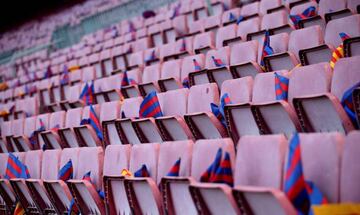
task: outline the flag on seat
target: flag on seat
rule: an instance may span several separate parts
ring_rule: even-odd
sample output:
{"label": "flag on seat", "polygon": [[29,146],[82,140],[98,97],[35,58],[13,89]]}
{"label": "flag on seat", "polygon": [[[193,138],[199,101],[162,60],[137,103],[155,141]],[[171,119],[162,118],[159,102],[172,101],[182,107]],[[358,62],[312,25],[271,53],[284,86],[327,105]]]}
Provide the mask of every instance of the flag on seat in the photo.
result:
{"label": "flag on seat", "polygon": [[16,205],[16,207],[13,214],[16,215],[25,215],[25,211],[23,207],[21,205],[19,201]]}
{"label": "flag on seat", "polygon": [[219,58],[215,58],[214,56],[211,56],[212,59],[215,66],[218,67],[223,67],[227,65]]}
{"label": "flag on seat", "polygon": [[170,18],[170,19],[174,19],[176,17],[180,14],[181,3],[179,3],[174,7],[173,12]]}
{"label": "flag on seat", "polygon": [[145,58],[145,62],[149,62],[155,60],[156,58],[156,56],[155,49],[151,51],[150,55],[146,60]]}
{"label": "flag on seat", "polygon": [[184,89],[185,88],[190,88],[189,78],[187,77],[185,77],[182,83]]}
{"label": "flag on seat", "polygon": [[215,158],[213,162],[211,164],[201,176],[200,178],[200,182],[212,182],[213,177],[214,179],[215,174],[217,171],[220,165],[222,157],[222,148],[219,148],[215,156]]}
{"label": "flag on seat", "polygon": [[44,79],[47,79],[51,77],[52,75],[52,73],[51,66],[49,65],[46,70],[44,75]]}
{"label": "flag on seat", "polygon": [[314,16],[317,15],[316,12],[316,8],[313,6],[311,6],[309,7],[302,12],[304,13],[293,15],[291,15],[289,16],[292,21],[293,22],[295,27],[298,28],[300,27],[298,25],[300,21]]}
{"label": "flag on seat", "polygon": [[93,103],[93,94],[94,92],[93,87],[94,89],[93,84],[90,86],[86,83],[82,90],[82,91],[80,95],[79,99],[83,101],[84,104],[88,105]]}
{"label": "flag on seat", "polygon": [[88,172],[84,174],[82,180],[83,180],[91,182],[91,171],[88,171]]}
{"label": "flag on seat", "polygon": [[227,151],[226,153],[225,151],[224,160],[222,160],[220,166],[217,170],[212,180],[211,181],[215,183],[224,183],[232,187],[233,185],[233,177],[231,165],[230,155]]}
{"label": "flag on seat", "polygon": [[[310,199],[310,202],[311,206],[318,205],[323,205],[328,203],[328,201],[326,197],[322,194],[320,190],[314,183],[310,181],[306,181],[306,189]],[[312,207],[309,212],[309,215],[313,215]]]}
{"label": "flag on seat", "polygon": [[298,133],[295,133],[290,142],[289,147],[288,158],[285,173],[285,178],[284,191],[287,197],[297,210],[306,213],[308,209],[309,203],[309,197],[306,189],[306,185],[303,173],[302,167],[301,154],[300,141]]}
{"label": "flag on seat", "polygon": [[138,170],[134,173],[134,177],[150,177],[150,174],[146,165],[144,163],[139,170]]}
{"label": "flag on seat", "polygon": [[69,83],[70,80],[68,67],[65,65],[64,64],[63,71],[60,82],[61,85],[65,85]]}
{"label": "flag on seat", "polygon": [[274,54],[274,52],[271,46],[270,45],[270,32],[267,30],[265,33],[264,38],[262,52],[260,66],[264,69],[265,67],[264,58],[267,56]]}
{"label": "flag on seat", "polygon": [[354,106],[353,97],[353,93],[355,89],[360,87],[360,82],[359,82],[344,92],[343,97],[342,95],[341,103],[345,111],[355,126],[359,126],[358,124],[356,115]]}
{"label": "flag on seat", "polygon": [[226,107],[224,106],[232,103],[228,94],[229,93],[225,93],[221,98],[219,106],[213,103],[210,104],[212,112],[223,125],[225,128],[226,126],[225,115],[224,108]]}
{"label": "flag on seat", "polygon": [[4,178],[9,180],[11,179],[18,178],[22,178],[26,179],[30,178],[30,175],[27,166],[20,161],[16,156],[9,152],[8,157],[7,165]]}
{"label": "flag on seat", "polygon": [[89,119],[88,120],[89,123],[96,133],[97,136],[102,142],[103,138],[103,137],[101,125],[98,117],[97,116],[97,115],[92,105],[90,105]]}
{"label": "flag on seat", "polygon": [[283,100],[287,101],[288,96],[288,92],[289,80],[287,77],[280,75],[279,74],[275,72],[275,86],[276,100]]}
{"label": "flag on seat", "polygon": [[194,67],[195,72],[203,70],[202,69],[200,65],[196,60],[197,59],[193,59]]}
{"label": "flag on seat", "polygon": [[333,51],[331,60],[330,61],[330,65],[333,70],[334,68],[336,63],[339,59],[344,57],[344,51],[343,42],[351,37],[346,34],[347,33],[342,32],[338,34],[341,37],[342,43]]}
{"label": "flag on seat", "polygon": [[136,81],[130,78],[128,78],[127,71],[124,71],[123,76],[122,82],[121,83],[121,87],[125,87],[130,85],[134,85],[137,84]]}
{"label": "flag on seat", "polygon": [[69,159],[69,161],[62,167],[61,168],[59,171],[58,175],[58,179],[63,181],[65,182],[71,179],[73,179],[73,167],[71,159]]}
{"label": "flag on seat", "polygon": [[181,47],[180,48],[180,52],[185,52],[186,50],[186,39],[184,39],[186,38],[182,39]]}
{"label": "flag on seat", "polygon": [[123,169],[121,172],[121,176],[131,177],[134,175],[127,169]]}
{"label": "flag on seat", "polygon": [[230,12],[229,15],[229,19],[230,23],[231,21],[235,21],[236,19],[236,18],[234,14]]}
{"label": "flag on seat", "polygon": [[161,117],[163,116],[156,92],[154,91],[152,91],[146,96],[140,106],[139,114],[140,118],[155,117],[153,118]]}
{"label": "flag on seat", "polygon": [[172,176],[176,177],[179,176],[180,166],[181,162],[181,158],[179,158],[172,167],[168,173],[167,176]]}
{"label": "flag on seat", "polygon": [[45,125],[41,118],[39,118],[39,122],[40,126],[39,128],[32,132],[29,138],[29,140],[32,146],[34,146],[37,142],[37,140],[36,135],[41,132],[45,131],[46,129]]}
{"label": "flag on seat", "polygon": [[236,22],[237,26],[238,25],[244,20],[245,20],[245,17],[240,15],[237,19]]}

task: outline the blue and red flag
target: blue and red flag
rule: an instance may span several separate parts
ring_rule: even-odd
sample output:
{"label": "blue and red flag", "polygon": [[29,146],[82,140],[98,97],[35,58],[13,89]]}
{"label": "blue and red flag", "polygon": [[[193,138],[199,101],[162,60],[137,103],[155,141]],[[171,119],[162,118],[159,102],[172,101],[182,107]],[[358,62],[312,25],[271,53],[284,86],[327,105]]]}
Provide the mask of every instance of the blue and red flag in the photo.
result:
{"label": "blue and red flag", "polygon": [[293,15],[291,15],[289,16],[293,23],[296,28],[300,27],[298,25],[300,21],[314,16],[317,15],[316,10],[317,9],[313,6],[311,6],[309,7],[302,12],[304,13]]}
{"label": "blue and red flag", "polygon": [[168,173],[167,176],[172,176],[176,177],[179,176],[180,166],[181,162],[181,158],[179,158],[172,167]]}
{"label": "blue and red flag", "polygon": [[60,84],[63,85],[64,85],[68,84],[70,80],[68,67],[65,65],[64,66],[62,76],[61,81],[60,79]]}
{"label": "blue and red flag", "polygon": [[146,60],[145,58],[145,62],[149,62],[155,60],[156,58],[156,56],[155,49],[151,51],[150,55]]}
{"label": "blue and red flag", "polygon": [[187,77],[186,76],[182,82],[183,88],[190,88],[189,78]]}
{"label": "blue and red flag", "polygon": [[138,170],[134,173],[134,177],[150,177],[150,174],[148,170],[146,165],[144,163],[139,170]]}
{"label": "blue and red flag", "polygon": [[223,125],[225,128],[226,126],[225,115],[224,108],[226,107],[224,106],[232,103],[228,94],[229,93],[225,93],[221,98],[219,106],[213,103],[210,104],[212,112],[218,119]]}
{"label": "blue and red flag", "polygon": [[69,159],[69,161],[62,167],[61,168],[59,171],[58,176],[58,180],[61,180],[65,182],[69,180],[73,179],[73,167],[71,159]]}
{"label": "blue and red flag", "polygon": [[40,126],[39,128],[32,132],[29,138],[30,143],[34,146],[35,145],[37,140],[36,137],[37,134],[46,130],[45,124],[44,123],[41,118],[39,118],[39,122]]}
{"label": "blue and red flag", "polygon": [[153,118],[161,117],[163,116],[156,92],[154,91],[152,91],[146,96],[140,106],[139,114],[140,118],[155,117]]}
{"label": "blue and red flag", "polygon": [[298,133],[295,133],[290,142],[289,147],[289,152],[288,157],[285,174],[284,192],[288,198],[292,203],[297,210],[305,213],[308,211],[309,203],[309,197],[306,189],[306,185],[303,173],[301,157],[300,139]]}
{"label": "blue and red flag", "polygon": [[103,139],[103,137],[101,125],[98,117],[97,116],[97,115],[92,105],[90,105],[89,119],[88,120],[89,123],[95,131],[98,138],[102,141]]}
{"label": "blue and red flag", "polygon": [[182,39],[182,41],[180,49],[181,52],[185,52],[186,50],[186,39],[184,39],[186,38]]}
{"label": "blue and red flag", "polygon": [[195,73],[197,71],[201,71],[202,69],[200,65],[196,60],[197,59],[193,59],[194,67]]}
{"label": "blue and red flag", "polygon": [[287,101],[288,97],[288,93],[289,79],[287,77],[280,75],[279,74],[275,72],[275,86],[276,100],[283,100]]}
{"label": "blue and red flag", "polygon": [[130,78],[128,78],[127,71],[124,71],[123,76],[122,82],[121,83],[121,87],[125,87],[131,85],[135,85],[137,84],[136,81]]}
{"label": "blue and red flag", "polygon": [[265,57],[270,55],[274,54],[274,52],[271,46],[270,45],[270,32],[267,30],[265,33],[264,38],[262,52],[260,65],[264,70],[265,65],[264,60]]}
{"label": "blue and red flag", "polygon": [[236,18],[234,14],[230,12],[229,15],[229,21],[233,21],[237,19]]}
{"label": "blue and red flag", "polygon": [[237,25],[246,19],[245,18],[245,17],[240,15],[237,19],[236,24],[237,22]]}
{"label": "blue and red flag", "polygon": [[[328,203],[328,201],[326,197],[322,194],[320,190],[314,183],[310,181],[306,181],[306,189],[310,199],[311,206],[318,205],[323,205]],[[310,208],[309,215],[313,215],[313,210],[311,209]]]}
{"label": "blue and red flag", "polygon": [[49,78],[53,75],[52,74],[51,66],[49,65],[46,70],[44,76],[45,80],[47,78]]}
{"label": "blue and red flag", "polygon": [[344,52],[343,43],[345,40],[350,38],[350,36],[343,32],[342,31],[339,35],[342,41],[342,43],[333,51],[331,60],[330,61],[330,65],[333,70],[334,68],[336,63],[339,59],[344,57]]}
{"label": "blue and red flag", "polygon": [[230,155],[227,151],[226,153],[225,151],[224,160],[222,160],[220,166],[217,170],[214,176],[211,180],[211,182],[216,183],[224,183],[232,187],[233,185],[233,177],[231,165]]}
{"label": "blue and red flag", "polygon": [[84,174],[82,180],[83,180],[91,182],[91,171],[88,171],[88,172]]}
{"label": "blue and red flag", "polygon": [[25,164],[22,163],[16,156],[9,152],[8,157],[7,165],[4,178],[10,180],[10,179],[19,178],[23,178],[25,179],[30,178],[30,175],[28,170]]}
{"label": "blue and red flag", "polygon": [[359,127],[355,111],[353,99],[353,93],[355,89],[360,87],[360,82],[359,82],[344,92],[343,96],[341,100],[341,103],[345,111],[355,126]]}
{"label": "blue and red flag", "polygon": [[93,81],[89,86],[87,82],[85,85],[86,86],[84,86],[79,98],[81,100],[85,103],[83,104],[89,105],[94,103],[94,86]]}
{"label": "blue and red flag", "polygon": [[222,148],[219,148],[215,156],[215,158],[214,160],[204,173],[202,174],[200,178],[200,182],[211,182],[213,177],[215,176],[215,174],[220,166],[221,161],[222,157]]}
{"label": "blue and red flag", "polygon": [[179,3],[174,7],[172,16],[169,18],[172,19],[179,15],[180,13],[181,3]]}
{"label": "blue and red flag", "polygon": [[223,67],[227,65],[219,58],[216,58],[213,56],[211,56],[211,57],[213,61],[215,66],[218,67]]}

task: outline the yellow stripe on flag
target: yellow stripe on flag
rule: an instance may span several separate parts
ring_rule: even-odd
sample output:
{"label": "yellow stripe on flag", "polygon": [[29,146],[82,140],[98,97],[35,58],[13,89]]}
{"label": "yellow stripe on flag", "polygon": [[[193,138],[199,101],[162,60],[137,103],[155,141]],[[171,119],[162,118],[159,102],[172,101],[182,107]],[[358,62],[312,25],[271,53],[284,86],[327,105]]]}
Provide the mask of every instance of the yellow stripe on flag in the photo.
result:
{"label": "yellow stripe on flag", "polygon": [[344,57],[344,54],[343,45],[340,45],[340,46],[336,48],[336,50],[332,53],[332,57],[330,63],[331,68],[334,69],[336,63],[340,58]]}
{"label": "yellow stripe on flag", "polygon": [[329,204],[313,206],[314,215],[360,215],[360,204],[351,204],[345,203],[347,204]]}

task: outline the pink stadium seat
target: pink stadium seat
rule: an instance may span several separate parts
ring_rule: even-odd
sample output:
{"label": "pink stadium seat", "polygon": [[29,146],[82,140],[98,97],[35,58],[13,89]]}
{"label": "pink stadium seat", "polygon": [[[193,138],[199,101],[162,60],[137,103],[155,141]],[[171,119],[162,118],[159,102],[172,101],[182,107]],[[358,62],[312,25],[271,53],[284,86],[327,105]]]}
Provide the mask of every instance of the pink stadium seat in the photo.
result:
{"label": "pink stadium seat", "polygon": [[107,98],[107,101],[116,101],[120,100],[121,96],[122,96],[120,90],[121,83],[123,76],[122,74],[115,74],[113,75],[108,77],[106,80],[103,92],[105,94],[105,98]]}
{"label": "pink stadium seat", "polygon": [[357,15],[354,15],[338,19],[330,21],[327,25],[324,40],[325,38],[325,43],[328,44],[335,46],[333,47],[338,47],[341,43],[341,39],[339,35],[339,33],[343,32],[350,36],[351,37],[356,37],[360,36],[360,29],[359,25],[360,21],[360,14],[355,14]]}
{"label": "pink stadium seat", "polygon": [[340,190],[339,188],[341,171],[340,169],[340,165],[342,149],[345,141],[343,136],[339,133],[324,133],[322,134],[319,133],[315,134],[300,134],[300,139],[302,160],[303,172],[305,180],[311,181],[315,184],[330,203],[339,203]]}
{"label": "pink stadium seat", "polygon": [[232,73],[233,77],[243,77],[250,76],[254,78],[259,72],[263,72],[260,66],[257,62],[258,50],[258,41],[254,40],[237,44],[231,46],[230,61],[230,70]]}
{"label": "pink stadium seat", "polygon": [[103,72],[105,76],[110,76],[113,70],[114,70],[113,63],[113,59],[111,55],[111,50],[109,49],[108,49],[101,51],[100,54],[101,67]]}
{"label": "pink stadium seat", "polygon": [[[211,110],[210,104],[213,103],[219,105],[219,93],[218,88],[215,83],[211,83],[207,84],[204,84],[191,87],[188,98],[188,109],[187,107],[188,114],[184,115],[185,120],[189,127],[195,139],[214,139],[223,137],[227,137],[227,132],[218,120],[213,114]],[[201,101],[197,98],[202,97]]]}
{"label": "pink stadium seat", "polygon": [[[203,54],[199,54],[190,56],[184,58],[182,62],[181,78],[182,82],[187,78],[188,78],[190,85],[194,85],[198,84],[209,83],[209,80],[206,73],[205,66],[205,55]],[[197,71],[195,68],[194,63],[194,59],[202,69],[201,71]]]}
{"label": "pink stadium seat", "polygon": [[[233,170],[234,169],[235,153],[234,143],[229,139],[220,139],[216,140],[201,140],[197,141],[193,148],[192,164],[191,169],[191,176],[189,189],[192,199],[195,200],[192,204],[189,198],[184,199],[182,203],[175,202],[177,204],[189,207],[193,209],[193,204],[200,206],[197,211],[204,211],[204,209],[213,214],[217,214],[221,211],[227,214],[239,214],[239,210],[236,206],[231,194],[231,188],[227,185],[204,183],[197,183],[200,179],[201,176],[212,162],[219,148],[222,148],[223,153],[228,152],[230,155],[230,161]],[[185,184],[181,190],[180,187],[173,187],[184,193]],[[199,205],[199,198],[203,198],[203,204]],[[183,196],[188,197],[188,192]]]}
{"label": "pink stadium seat", "polygon": [[[281,190],[283,185],[283,170],[287,148],[288,147],[286,139],[283,135],[269,135],[267,136],[247,136],[242,138],[238,144],[238,150],[236,162],[234,181],[235,187],[233,193],[235,199],[239,207],[244,209],[248,214],[249,212],[261,215],[270,213],[273,214],[289,214],[293,215],[298,214],[285,195]],[[242,202],[246,201],[249,207],[246,207]],[[257,165],[256,171],[252,166],[256,163]],[[269,171],[269,166],[271,166],[272,171]],[[266,210],[264,207],[266,204]]]}
{"label": "pink stadium seat", "polygon": [[217,32],[216,39],[216,48],[218,49],[222,47],[228,45],[223,42],[229,40],[236,38],[237,26],[236,24],[232,24],[230,25],[229,25],[219,28]]}
{"label": "pink stadium seat", "polygon": [[118,129],[120,138],[122,144],[137,144],[141,143],[132,125],[132,118],[139,117],[139,107],[143,100],[142,97],[136,97],[134,98],[128,98],[124,100],[121,106],[120,112],[120,116],[125,115],[126,118],[122,118],[116,121],[117,125],[120,129]]}
{"label": "pink stadium seat", "polygon": [[[85,175],[86,173],[90,172],[91,181],[81,180],[69,180],[68,183],[72,195],[75,199],[81,213],[86,214],[92,213],[99,214],[105,214],[105,207],[104,203],[101,199],[97,191],[102,189],[102,177],[104,157],[104,153],[102,147],[84,147],[79,150],[79,154],[77,170],[77,174],[81,176]],[[89,156],[93,159],[88,160]]]}
{"label": "pink stadium seat", "polygon": [[204,30],[207,32],[214,32],[215,36],[217,33],[217,31],[220,26],[221,28],[221,14],[217,14],[219,15],[215,15],[205,18],[204,21]]}
{"label": "pink stadium seat", "polygon": [[121,175],[121,171],[124,169],[129,169],[129,165],[131,146],[129,145],[110,145],[106,147],[105,153],[103,170],[104,182],[104,187],[109,187],[109,190],[105,190],[105,204],[106,210],[110,212],[115,214],[130,213],[130,208],[125,190],[124,179]]}
{"label": "pink stadium seat", "polygon": [[264,15],[267,14],[271,14],[268,11],[272,9],[280,7],[282,3],[281,0],[271,0],[267,1],[261,1],[259,5],[259,12]]}
{"label": "pink stadium seat", "polygon": [[244,41],[248,40],[247,39],[247,36],[248,34],[260,31],[260,18],[258,17],[254,17],[256,18],[253,18],[246,20],[243,21],[238,24],[237,33],[237,37],[239,37]]}
{"label": "pink stadium seat", "polygon": [[108,102],[101,105],[100,116],[100,118],[102,125],[104,137],[104,141],[105,145],[116,144],[120,144],[121,142],[118,136],[115,124],[115,120],[120,117],[119,116],[120,109],[120,105],[119,101],[115,101],[111,102]]}
{"label": "pink stadium seat", "polygon": [[[125,99],[126,98],[131,98],[140,96],[140,93],[138,89],[138,85],[135,85],[131,84],[133,85],[122,87],[121,88],[121,92]],[[142,77],[142,71],[138,68],[137,68],[127,71],[127,74],[128,78],[132,79],[137,83],[141,83]]]}
{"label": "pink stadium seat", "polygon": [[96,79],[96,78],[101,78],[101,76],[99,77],[97,77],[97,75],[94,67],[93,66],[90,66],[82,68],[82,74],[81,81],[84,82],[89,82]]}
{"label": "pink stadium seat", "polygon": [[143,71],[142,82],[142,84],[139,84],[139,89],[142,96],[145,96],[149,93],[153,91],[159,92],[160,90],[157,83],[161,76],[161,66],[163,66],[159,63],[157,64],[155,64],[145,67]]}
{"label": "pink stadium seat", "polygon": [[175,49],[175,53],[178,58],[183,59],[183,58],[192,54],[193,54],[193,37],[189,36],[188,37],[181,39],[177,40],[176,43]]}
{"label": "pink stadium seat", "polygon": [[[57,212],[67,213],[70,208],[70,203],[72,198],[69,187],[68,188],[67,183],[61,180],[50,178],[52,179],[44,179],[43,182],[46,190],[54,207],[55,207]],[[63,167],[70,159],[73,167],[73,179],[81,179],[83,175],[79,175],[78,168],[78,163],[83,162],[92,163],[96,158],[94,157],[93,159],[82,161],[79,158],[79,154],[80,150],[87,150],[87,148],[65,148],[62,152],[59,164],[59,168]]]}
{"label": "pink stadium seat", "polygon": [[[13,188],[15,194],[17,198],[20,202],[25,211],[28,212],[35,210],[35,211],[39,210],[36,206],[36,205],[33,198],[31,197],[30,192],[27,188],[24,179],[15,178],[17,179],[12,179],[11,178],[10,183]],[[37,151],[32,151],[26,152],[25,156],[24,163],[27,166],[30,176],[35,179],[40,179],[41,173],[42,151],[40,150],[35,150]]]}
{"label": "pink stadium seat", "polygon": [[[83,125],[79,124],[81,125],[73,128],[75,134],[78,140],[80,148],[81,147],[86,147],[102,146],[102,142],[99,139],[96,134],[96,132],[91,125],[87,124]],[[87,106],[83,108],[82,115],[82,120],[91,118],[90,117],[90,106]],[[100,117],[100,105],[94,105],[93,108],[99,120],[101,120]]]}
{"label": "pink stadium seat", "polygon": [[211,49],[215,48],[215,34],[212,32],[207,32],[199,34],[198,34],[194,37],[193,48],[195,53],[198,54],[202,53],[204,54]]}
{"label": "pink stadium seat", "polygon": [[351,202],[359,202],[360,194],[355,190],[359,190],[360,185],[359,183],[360,173],[358,165],[353,165],[358,162],[359,158],[356,154],[360,150],[359,147],[360,145],[358,144],[360,139],[359,131],[353,131],[348,134],[345,140],[342,157],[341,163],[340,190],[340,202],[344,203]]}
{"label": "pink stadium seat", "polygon": [[[172,24],[173,28],[176,33],[176,37],[180,37],[187,34],[188,32],[188,23],[186,19],[186,16],[181,15],[176,17],[172,20]],[[168,38],[170,37],[167,35],[171,33],[167,31],[171,31],[173,30],[169,29],[165,31],[165,33],[167,40],[168,43],[172,41]]]}
{"label": "pink stadium seat", "polygon": [[[229,69],[230,52],[230,48],[228,47],[223,47],[216,50],[211,50],[207,52],[206,57],[206,61],[205,65],[207,69],[208,78],[209,78],[211,82],[215,82],[218,86],[220,88],[223,82],[226,80],[232,79],[233,77]],[[220,61],[225,65],[216,65],[215,60],[215,59]]]}
{"label": "pink stadium seat", "polygon": [[208,16],[208,12],[205,2],[201,1],[193,1],[191,5],[191,8],[194,12],[194,16],[196,20],[199,20],[207,17]]}
{"label": "pink stadium seat", "polygon": [[281,28],[281,31],[275,31],[274,34],[284,32],[288,32],[292,30],[293,30],[288,24],[288,19],[289,16],[287,12],[283,10],[279,10],[281,11],[274,12],[269,14],[265,14],[262,19],[261,25],[261,29],[263,30],[268,29],[272,29]]}
{"label": "pink stadium seat", "polygon": [[195,35],[199,33],[204,32],[204,21],[202,18],[201,20],[193,21],[189,22],[188,26],[189,30],[189,35]]}
{"label": "pink stadium seat", "polygon": [[250,4],[244,5],[241,9],[241,15],[245,17],[250,16],[252,16],[258,14],[260,12],[259,9],[260,4],[259,2],[255,2]]}
{"label": "pink stadium seat", "polygon": [[61,150],[47,150],[42,153],[41,175],[40,179],[36,179],[32,178],[26,180],[27,187],[30,192],[31,196],[35,201],[39,211],[42,211],[42,213],[46,213],[46,211],[50,211],[56,213],[55,207],[53,205],[50,199],[50,197],[47,193],[43,184],[43,180],[56,180],[58,176],[59,165],[61,156]]}
{"label": "pink stadium seat", "polygon": [[140,52],[136,52],[131,54],[128,59],[129,59],[128,66],[130,68],[142,67],[144,63],[144,54],[141,50]]}
{"label": "pink stadium seat", "polygon": [[117,46],[112,49],[112,54],[114,61],[114,69],[119,70],[123,70],[127,68],[128,64],[127,60],[126,50],[123,49],[123,46]]}
{"label": "pink stadium seat", "polygon": [[164,44],[163,33],[160,24],[155,24],[150,26],[149,25],[148,31],[148,35],[150,36],[152,43],[155,47],[158,47]]}
{"label": "pink stadium seat", "polygon": [[324,16],[329,13],[339,12],[340,11],[346,9],[346,1],[344,0],[339,0],[337,1],[331,0],[327,1],[320,2],[319,3],[319,7],[318,14],[322,16]]}
{"label": "pink stadium seat", "polygon": [[[149,214],[158,213],[158,214],[162,213],[162,201],[160,197],[160,193],[158,189],[156,184],[157,178],[157,173],[159,152],[160,144],[157,143],[134,145],[131,150],[130,159],[129,169],[132,173],[136,171],[142,167],[142,165],[146,165],[150,173],[150,177],[142,178],[125,178],[125,186],[130,188],[134,192],[130,193],[127,193],[128,199],[136,199],[137,203],[136,205],[132,203],[129,204],[132,211],[136,213],[140,213]],[[154,199],[150,199],[147,197],[152,195],[152,194],[156,197]]]}
{"label": "pink stadium seat", "polygon": [[44,142],[46,150],[47,149],[59,149],[63,147],[63,145],[56,131],[58,129],[64,128],[65,122],[66,112],[64,111],[58,111],[60,112],[55,112],[50,115],[49,122],[49,130],[45,131],[40,134]]}
{"label": "pink stadium seat", "polygon": [[106,96],[104,92],[106,89],[106,85],[108,81],[108,79],[106,78],[99,78],[101,79],[97,79],[93,82],[94,84],[94,93],[95,99],[97,104],[100,104],[106,102],[107,100]]}
{"label": "pink stadium seat", "polygon": [[79,126],[80,125],[83,109],[84,108],[75,108],[67,111],[66,114],[65,125],[63,129],[59,129],[58,132],[59,135],[63,144],[64,144],[63,148],[70,147],[70,148],[74,148],[79,146],[77,139],[73,130],[73,127]]}
{"label": "pink stadium seat", "polygon": [[[344,92],[358,82],[359,78],[354,69],[360,57],[345,58],[341,59],[336,63],[331,81],[330,93],[326,92],[322,92],[319,94],[307,95],[303,95],[303,97],[293,99],[293,104],[296,109],[303,108],[301,112],[298,109],[298,115],[305,114],[299,119],[304,120],[305,115],[307,119],[303,125],[303,130],[308,131],[320,132],[329,131],[337,131],[343,133],[347,133],[354,129],[354,128],[349,118],[345,112],[339,101],[342,99]],[[307,77],[306,82],[308,85],[310,80],[312,80],[313,74],[311,78]],[[329,81],[330,75],[325,79],[329,84],[330,80]],[[319,82],[316,82],[316,88],[320,87]],[[321,88],[329,89],[328,83],[327,86]],[[302,84],[304,81],[298,81]]]}
{"label": "pink stadium seat", "polygon": [[174,90],[178,89],[182,87],[181,82],[181,70],[182,60],[180,59],[178,60],[173,60],[165,62],[162,64],[161,73],[161,78],[158,82],[159,87],[162,92],[164,92],[170,90]]}

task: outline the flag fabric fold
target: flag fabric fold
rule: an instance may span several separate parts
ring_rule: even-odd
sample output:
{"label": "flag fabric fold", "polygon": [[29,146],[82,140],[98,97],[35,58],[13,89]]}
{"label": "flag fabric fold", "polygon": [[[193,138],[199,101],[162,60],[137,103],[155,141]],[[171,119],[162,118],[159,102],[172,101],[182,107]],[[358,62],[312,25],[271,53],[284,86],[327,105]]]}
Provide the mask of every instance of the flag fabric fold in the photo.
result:
{"label": "flag fabric fold", "polygon": [[356,114],[355,111],[353,99],[353,93],[355,89],[360,87],[360,82],[358,82],[358,83],[346,90],[343,95],[341,101],[342,106],[352,122],[354,126],[359,127]]}
{"label": "flag fabric fold", "polygon": [[332,56],[330,62],[330,66],[333,70],[334,68],[336,63],[339,59],[344,57],[344,50],[343,43],[345,40],[350,38],[350,36],[343,32],[342,31],[339,35],[342,41],[342,43],[333,51]]}
{"label": "flag fabric fold", "polygon": [[275,88],[276,100],[282,100],[287,101],[288,97],[288,93],[289,79],[286,77],[279,74],[275,72]]}
{"label": "flag fabric fold", "polygon": [[150,174],[148,169],[146,165],[144,164],[140,167],[141,168],[134,173],[134,177],[150,177]]}
{"label": "flag fabric fold", "polygon": [[174,164],[168,173],[167,176],[172,176],[176,177],[179,176],[180,166],[181,162],[181,158],[179,158]]}
{"label": "flag fabric fold", "polygon": [[139,114],[140,118],[155,117],[153,118],[161,117],[163,116],[160,105],[157,95],[155,91],[152,91],[146,96],[140,106]]}

